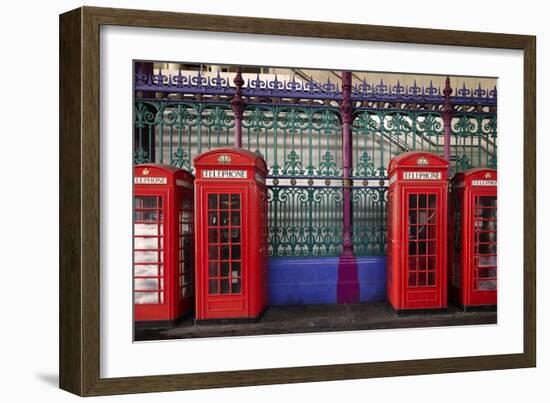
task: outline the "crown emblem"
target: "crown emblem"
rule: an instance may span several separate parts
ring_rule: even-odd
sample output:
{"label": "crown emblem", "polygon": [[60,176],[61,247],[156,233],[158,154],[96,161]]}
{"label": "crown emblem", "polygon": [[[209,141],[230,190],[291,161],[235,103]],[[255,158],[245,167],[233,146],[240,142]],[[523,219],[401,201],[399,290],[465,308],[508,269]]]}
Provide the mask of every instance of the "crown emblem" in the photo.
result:
{"label": "crown emblem", "polygon": [[422,157],[421,156],[418,160],[417,158],[417,165],[420,166],[427,166],[428,164],[428,160],[426,158]]}
{"label": "crown emblem", "polygon": [[486,173],[485,176],[486,179],[490,179],[492,177],[491,173]]}
{"label": "crown emblem", "polygon": [[227,164],[231,162],[231,160],[230,156],[226,155],[227,154],[223,154],[218,157],[218,162],[222,164]]}
{"label": "crown emblem", "polygon": [[142,175],[147,176],[150,172],[151,171],[147,168],[144,168],[142,171]]}

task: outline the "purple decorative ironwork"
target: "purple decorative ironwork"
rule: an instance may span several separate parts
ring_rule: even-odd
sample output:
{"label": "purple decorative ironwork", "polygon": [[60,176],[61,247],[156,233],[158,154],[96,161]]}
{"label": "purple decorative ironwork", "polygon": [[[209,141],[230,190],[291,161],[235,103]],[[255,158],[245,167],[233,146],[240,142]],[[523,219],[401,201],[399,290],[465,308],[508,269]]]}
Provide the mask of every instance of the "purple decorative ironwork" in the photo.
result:
{"label": "purple decorative ironwork", "polygon": [[135,87],[136,91],[152,91],[172,93],[187,93],[191,94],[204,93],[215,95],[232,95],[234,91],[230,84],[230,80],[220,76],[219,71],[216,77],[204,76],[199,72],[195,75],[182,75],[180,70],[177,75],[169,74],[165,76],[160,69],[157,74],[153,74],[135,73]]}
{"label": "purple decorative ironwork", "polygon": [[244,83],[241,72],[241,68],[238,68],[236,75],[233,81],[236,87],[234,96],[231,102],[231,107],[234,113],[235,127],[235,134],[234,145],[239,148],[242,147],[242,120],[243,116],[244,108],[246,104],[242,97],[242,87]]}
{"label": "purple decorative ironwork", "polygon": [[451,102],[451,97],[452,89],[450,85],[450,77],[446,77],[444,91],[443,91],[445,99],[442,112],[442,116],[444,124],[444,155],[445,159],[449,162],[449,171],[450,169],[450,159],[451,153],[450,149],[451,127],[451,122],[453,114],[453,108]]}
{"label": "purple decorative ironwork", "polygon": [[256,78],[247,80],[246,85],[243,89],[243,94],[247,96],[272,97],[299,98],[306,99],[338,99],[340,95],[340,91],[338,85],[331,82],[330,79],[325,83],[321,83],[317,82],[311,78],[305,81],[297,80],[294,75],[291,80],[279,80],[276,74],[273,80],[262,80],[258,73]]}
{"label": "purple decorative ironwork", "polygon": [[[256,78],[244,81],[242,87],[242,97],[279,98],[312,99],[341,101],[343,89],[329,79],[325,82],[318,82],[310,78],[303,80],[297,80],[295,76],[288,80],[281,80],[276,76],[272,79],[262,79],[258,73]],[[156,74],[139,72],[135,73],[135,90],[172,93],[222,95],[233,96],[236,85],[228,78],[220,76],[219,71],[216,76],[205,76],[198,72],[193,75],[184,75],[180,72],[174,75],[170,74],[166,75],[160,71]],[[369,83],[365,80],[351,86],[350,101],[383,102],[395,102],[441,104],[446,100],[442,89],[434,86],[432,82],[427,86],[420,86],[415,82],[411,85],[402,85],[399,80],[395,85],[382,81],[375,83]],[[455,89],[451,101],[453,105],[468,105],[497,106],[497,89],[483,89],[480,84],[474,89],[469,88],[463,83],[462,87]]]}

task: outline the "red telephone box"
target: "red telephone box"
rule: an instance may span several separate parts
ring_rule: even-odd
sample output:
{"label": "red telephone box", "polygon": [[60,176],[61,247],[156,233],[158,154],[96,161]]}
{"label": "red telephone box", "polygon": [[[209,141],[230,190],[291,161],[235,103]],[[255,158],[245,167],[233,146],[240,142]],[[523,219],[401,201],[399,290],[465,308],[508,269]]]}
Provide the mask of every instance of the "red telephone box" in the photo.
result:
{"label": "red telephone box", "polygon": [[388,240],[387,253],[387,298],[395,310],[402,311],[417,309],[438,309],[447,307],[447,209],[448,187],[447,180],[448,162],[440,156],[425,152],[407,152],[393,158],[389,164],[388,172],[390,185],[388,190],[387,211]]}
{"label": "red telephone box", "polygon": [[193,198],[193,176],[186,171],[169,166],[154,164],[143,164],[134,167],[134,316],[135,322],[148,321],[173,322],[193,309],[194,301]]}
{"label": "red telephone box", "polygon": [[497,171],[492,169],[476,168],[455,175],[451,182],[451,206],[450,213],[451,221],[449,237],[449,268],[450,274],[449,289],[451,300],[465,308],[477,306],[496,305],[497,301]]}
{"label": "red telephone box", "polygon": [[224,148],[209,151],[197,156],[194,160],[196,170],[195,219],[197,224],[195,236],[196,252],[196,318],[198,322],[205,320],[234,318],[245,319],[257,319],[267,306],[268,301],[267,250],[267,189],[264,181],[268,170],[262,157],[248,151],[237,148]]}

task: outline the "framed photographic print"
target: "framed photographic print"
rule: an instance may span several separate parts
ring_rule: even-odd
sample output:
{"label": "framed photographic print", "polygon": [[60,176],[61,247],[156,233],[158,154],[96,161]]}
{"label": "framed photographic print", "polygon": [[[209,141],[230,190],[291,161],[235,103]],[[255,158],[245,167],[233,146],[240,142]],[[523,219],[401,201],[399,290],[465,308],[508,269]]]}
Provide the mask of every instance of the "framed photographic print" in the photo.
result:
{"label": "framed photographic print", "polygon": [[83,396],[528,367],[535,366],[535,37],[528,36],[83,7],[60,16],[60,388]]}

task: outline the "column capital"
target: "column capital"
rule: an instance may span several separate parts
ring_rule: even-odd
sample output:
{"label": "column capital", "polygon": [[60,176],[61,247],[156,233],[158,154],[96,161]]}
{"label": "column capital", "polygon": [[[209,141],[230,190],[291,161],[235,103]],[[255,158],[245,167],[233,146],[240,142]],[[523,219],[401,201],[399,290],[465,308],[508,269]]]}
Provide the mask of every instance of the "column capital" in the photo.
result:
{"label": "column capital", "polygon": [[445,82],[445,86],[443,92],[445,98],[442,111],[442,116],[444,120],[444,123],[448,123],[449,125],[453,114],[453,109],[451,104],[450,95],[451,95],[453,90],[452,89],[450,85],[450,78],[451,77],[447,76]]}
{"label": "column capital", "polygon": [[343,71],[341,74],[342,80],[342,100],[339,106],[340,116],[341,114],[342,123],[351,123],[352,117],[352,113],[353,109],[352,104],[350,100],[351,96],[351,92],[352,78],[351,72],[347,71]]}
{"label": "column capital", "polygon": [[244,85],[244,81],[242,77],[241,68],[238,66],[236,74],[233,80],[236,87],[234,95],[231,101],[231,107],[237,119],[242,119],[244,110],[246,103],[242,96],[242,86]]}

